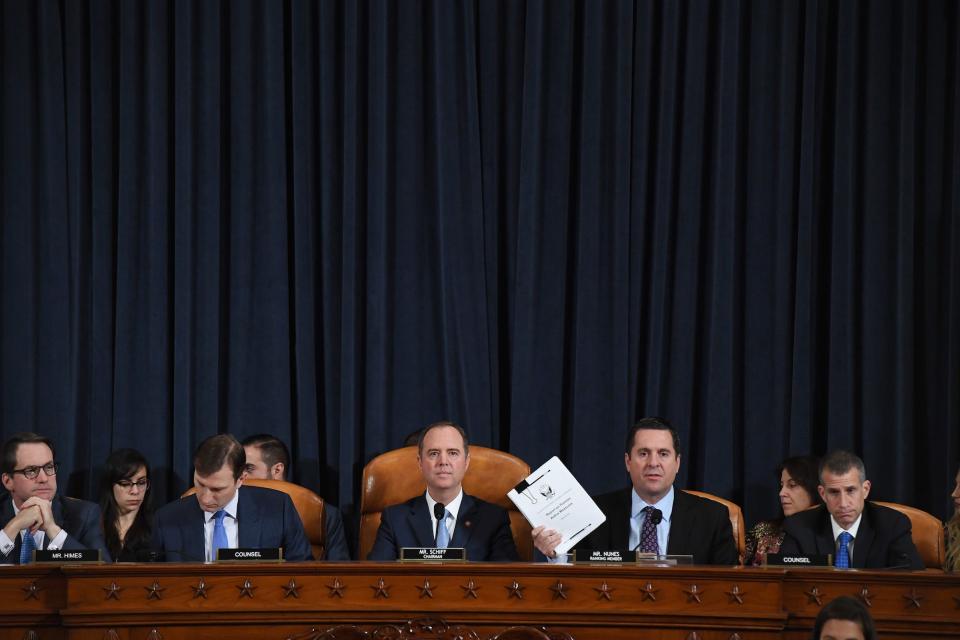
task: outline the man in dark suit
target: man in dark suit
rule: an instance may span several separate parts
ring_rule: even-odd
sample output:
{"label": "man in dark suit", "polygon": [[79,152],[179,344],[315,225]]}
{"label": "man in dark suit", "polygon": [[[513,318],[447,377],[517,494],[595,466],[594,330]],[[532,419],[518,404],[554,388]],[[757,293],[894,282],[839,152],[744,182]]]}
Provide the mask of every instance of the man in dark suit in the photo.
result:
{"label": "man in dark suit", "polygon": [[[692,555],[696,564],[738,565],[738,554],[734,540],[728,510],[721,503],[675,490],[673,485],[681,460],[679,437],[675,430],[663,418],[644,418],[634,425],[626,435],[624,463],[633,486],[595,497],[595,501],[606,517],[606,521],[576,545],[581,548],[602,550],[633,549],[663,555]],[[535,547],[548,558],[555,558],[555,549],[561,540],[560,532],[538,526],[532,533]]]}
{"label": "man in dark suit", "polygon": [[217,435],[202,441],[194,456],[194,482],[196,493],[164,506],[157,511],[152,543],[154,550],[163,553],[167,561],[213,561],[219,548],[283,548],[284,558],[291,561],[312,560],[312,552],[299,516],[289,496],[282,492],[256,487],[242,487],[246,460],[243,446],[231,435]]}
{"label": "man in dark suit", "polygon": [[[288,448],[284,442],[270,434],[258,434],[244,439],[242,443],[246,456],[245,477],[255,479],[269,479],[286,481],[290,466],[290,456]],[[325,555],[323,560],[340,561],[347,561],[351,559],[346,540],[341,512],[334,505],[324,502]]]}
{"label": "man in dark suit", "polygon": [[390,506],[384,510],[374,545],[366,559],[373,560],[396,560],[402,547],[465,547],[468,560],[515,561],[519,559],[511,532],[508,513],[502,508],[466,494],[462,491],[462,480],[470,462],[467,436],[462,428],[450,422],[439,422],[426,427],[418,437],[418,464],[427,486],[426,492],[402,504]]}
{"label": "man in dark suit", "polygon": [[832,555],[836,566],[842,568],[900,568],[923,569],[924,565],[913,542],[910,520],[898,511],[865,501],[872,485],[867,478],[863,461],[857,456],[847,451],[840,450],[829,453],[821,462],[819,493],[826,507],[800,512],[785,519],[783,525],[785,536],[779,552],[784,555]]}
{"label": "man in dark suit", "polygon": [[5,523],[0,535],[0,563],[24,563],[32,561],[32,549],[62,550],[99,549],[104,560],[110,559],[102,533],[100,509],[95,503],[57,496],[57,472],[59,465],[56,461],[53,444],[49,439],[33,433],[16,433],[4,443],[2,453],[2,483],[8,493],[0,501],[0,522]]}

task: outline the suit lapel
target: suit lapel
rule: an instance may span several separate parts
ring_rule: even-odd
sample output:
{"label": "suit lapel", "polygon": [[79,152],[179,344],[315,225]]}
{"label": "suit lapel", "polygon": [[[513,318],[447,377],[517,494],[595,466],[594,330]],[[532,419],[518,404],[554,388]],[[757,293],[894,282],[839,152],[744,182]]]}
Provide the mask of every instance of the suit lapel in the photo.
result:
{"label": "suit lapel", "polygon": [[609,549],[627,549],[629,545],[630,526],[632,499],[632,488],[626,488],[621,494],[612,506],[611,512],[608,516],[608,520],[604,523],[609,529]]}
{"label": "suit lapel", "polygon": [[[55,495],[53,500],[51,502],[51,509],[53,513],[54,519],[60,526],[64,530],[69,532],[73,528],[70,523],[67,522],[64,513],[63,502],[59,495]],[[44,534],[43,541],[43,548],[46,549],[49,545],[51,541],[50,537]]]}
{"label": "suit lapel", "polygon": [[688,550],[693,548],[687,539],[693,526],[686,494],[674,487],[674,501],[671,516],[666,554],[671,555],[680,555],[678,549]]}
{"label": "suit lapel", "polygon": [[427,508],[427,504],[425,496],[420,496],[414,500],[408,515],[408,525],[413,532],[418,546],[423,547],[433,547],[435,543],[434,534],[432,530],[432,520]]}
{"label": "suit lapel", "polygon": [[856,568],[865,568],[869,550],[874,540],[875,534],[865,507],[862,513],[862,517],[854,543],[852,566]]}
{"label": "suit lapel", "polygon": [[826,508],[822,508],[822,512],[819,515],[819,525],[816,529],[814,544],[817,555],[828,555],[834,557],[834,561],[837,552],[830,515]]}
{"label": "suit lapel", "polygon": [[202,562],[206,560],[205,545],[205,526],[206,516],[195,495],[192,495],[181,499],[189,501],[187,508],[187,517],[179,522],[181,550],[172,549],[171,553],[179,552],[184,561],[198,561]]}
{"label": "suit lapel", "polygon": [[238,489],[239,495],[237,511],[238,537],[238,545],[242,548],[260,548],[261,544],[261,514],[256,504],[247,491],[242,487]]}
{"label": "suit lapel", "polygon": [[475,513],[477,505],[476,501],[470,496],[464,493],[450,546],[465,548],[467,547],[475,525]]}

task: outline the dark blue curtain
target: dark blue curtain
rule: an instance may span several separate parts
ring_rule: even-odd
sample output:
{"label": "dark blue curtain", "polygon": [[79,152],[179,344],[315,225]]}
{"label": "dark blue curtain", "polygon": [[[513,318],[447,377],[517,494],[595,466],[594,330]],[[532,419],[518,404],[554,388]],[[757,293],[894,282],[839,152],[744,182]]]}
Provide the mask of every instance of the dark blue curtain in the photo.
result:
{"label": "dark blue curtain", "polygon": [[742,502],[751,521],[776,512],[774,466],[785,455],[848,446],[864,455],[877,497],[908,502],[944,517],[960,453],[960,16],[956,2],[547,1],[135,2],[1,0],[0,416],[4,435],[28,428],[56,438],[69,492],[91,497],[97,466],[115,446],[139,447],[158,469],[160,499],[188,487],[191,450],[207,434],[273,432],[293,445],[296,479],[349,510],[356,503],[362,464],[425,423],[448,417],[466,425],[475,442],[511,451],[535,466],[558,453],[593,492],[623,485],[623,432],[637,416],[656,414],[675,421],[685,447],[679,482]]}

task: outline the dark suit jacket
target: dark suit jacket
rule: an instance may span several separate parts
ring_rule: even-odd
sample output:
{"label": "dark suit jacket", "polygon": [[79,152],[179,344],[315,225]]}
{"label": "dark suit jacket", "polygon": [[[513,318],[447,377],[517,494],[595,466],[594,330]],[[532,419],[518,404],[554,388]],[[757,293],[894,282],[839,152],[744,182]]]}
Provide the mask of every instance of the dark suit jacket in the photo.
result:
{"label": "dark suit jacket", "polygon": [[[912,569],[923,569],[924,565],[912,540],[910,519],[897,511],[866,501],[858,533],[854,541],[851,568],[887,568],[908,566]],[[779,552],[784,555],[836,555],[836,548],[829,513],[823,506],[795,514],[785,519],[783,525],[785,536]]]}
{"label": "dark suit jacket", "polygon": [[[498,506],[468,495],[464,493],[454,531],[449,547],[465,547],[468,560],[491,561],[518,561],[519,557],[511,532],[509,518],[506,510]],[[436,543],[431,518],[425,495],[421,495],[402,504],[390,506],[384,510],[374,545],[366,558],[370,560],[396,560],[402,547],[432,547]]]}
{"label": "dark suit jacket", "polygon": [[325,560],[336,561],[347,561],[351,559],[349,550],[347,544],[341,512],[335,506],[325,503],[324,508],[325,540]]}
{"label": "dark suit jacket", "polygon": [[[63,550],[100,549],[102,560],[109,562],[110,558],[103,535],[100,509],[97,504],[83,500],[55,495],[51,503],[54,518],[58,525],[68,533],[63,546]],[[5,494],[0,500],[0,526],[5,526],[14,516],[12,500],[11,495]],[[20,549],[23,542],[19,534],[14,541],[15,545],[10,554],[5,557],[0,553],[0,563],[19,563]],[[44,541],[45,548],[50,542],[49,536],[45,536]]]}
{"label": "dark suit jacket", "polygon": [[[667,550],[667,555],[692,555],[696,564],[737,565],[739,560],[728,511],[722,504],[675,489]],[[627,549],[629,545],[632,486],[595,497],[595,501],[607,518],[604,523],[575,546],[584,549]]]}
{"label": "dark suit jacket", "polygon": [[[238,544],[240,548],[283,548],[285,559],[292,561],[313,560],[312,552],[299,516],[289,496],[283,492],[258,487],[240,486],[237,510]],[[167,561],[200,562],[205,561],[204,514],[195,495],[191,495],[164,506],[156,512],[152,544],[154,551],[163,552]]]}

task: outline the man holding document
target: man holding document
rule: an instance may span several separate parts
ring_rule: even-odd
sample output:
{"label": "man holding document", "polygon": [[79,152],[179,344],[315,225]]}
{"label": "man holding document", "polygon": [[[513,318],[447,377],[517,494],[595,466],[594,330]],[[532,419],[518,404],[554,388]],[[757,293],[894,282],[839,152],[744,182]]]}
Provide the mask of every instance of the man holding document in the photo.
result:
{"label": "man holding document", "polygon": [[[673,484],[681,463],[679,437],[666,420],[659,418],[644,418],[633,426],[626,438],[624,461],[633,486],[593,498],[607,520],[576,545],[577,548],[600,550],[635,550],[662,555],[691,555],[695,564],[735,565],[739,561],[727,509],[717,502],[675,490]],[[563,538],[559,532],[542,526],[532,529],[534,546],[548,558],[553,558]]]}
{"label": "man holding document", "polygon": [[426,484],[426,492],[401,504],[388,507],[384,510],[374,545],[366,559],[373,560],[396,560],[402,548],[465,548],[467,560],[494,561],[519,561],[506,509],[463,493],[462,481],[470,462],[468,441],[464,429],[450,422],[439,422],[428,426],[419,434],[417,464]]}

